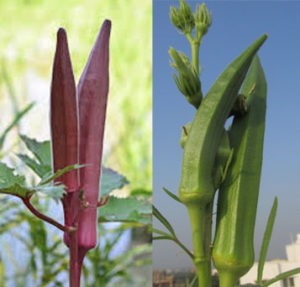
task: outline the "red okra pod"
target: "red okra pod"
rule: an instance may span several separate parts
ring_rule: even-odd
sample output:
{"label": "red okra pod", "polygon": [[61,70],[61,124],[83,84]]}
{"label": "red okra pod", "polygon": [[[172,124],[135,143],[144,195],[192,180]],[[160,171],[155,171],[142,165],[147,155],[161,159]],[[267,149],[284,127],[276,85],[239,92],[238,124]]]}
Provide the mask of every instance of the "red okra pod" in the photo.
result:
{"label": "red okra pod", "polygon": [[[64,29],[60,28],[57,34],[57,43],[53,66],[51,89],[51,99],[50,110],[52,148],[53,158],[53,168],[54,172],[67,166],[77,164],[78,162],[78,125],[76,93],[76,88],[68,46],[66,33]],[[78,209],[73,203],[76,196],[78,197],[79,179],[79,173],[77,169],[70,171],[55,179],[55,182],[59,182],[65,185],[67,193],[62,200],[64,208],[65,226],[72,226]],[[64,235],[65,242],[68,243],[67,234]]]}
{"label": "red okra pod", "polygon": [[97,242],[97,206],[99,194],[99,186],[102,156],[104,130],[106,111],[107,99],[109,87],[109,42],[111,23],[109,20],[105,20],[88,60],[79,82],[78,87],[79,117],[80,134],[79,163],[88,165],[80,170],[80,188],[83,192],[83,201],[84,205],[80,212],[78,227],[78,243],[80,247],[87,250],[94,248]]}

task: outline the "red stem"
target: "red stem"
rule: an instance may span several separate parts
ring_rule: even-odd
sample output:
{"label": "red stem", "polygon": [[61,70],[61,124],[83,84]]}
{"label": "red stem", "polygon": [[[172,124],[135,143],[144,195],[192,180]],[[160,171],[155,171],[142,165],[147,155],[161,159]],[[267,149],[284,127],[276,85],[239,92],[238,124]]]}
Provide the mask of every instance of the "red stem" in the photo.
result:
{"label": "red stem", "polygon": [[101,207],[107,204],[109,200],[109,196],[107,196],[103,198],[101,197],[97,204],[97,207]]}
{"label": "red stem", "polygon": [[65,232],[66,231],[68,231],[68,228],[65,226],[61,224],[55,220],[39,212],[30,202],[30,197],[26,196],[28,197],[21,197],[21,198],[23,202],[30,211],[37,217],[51,224],[61,230]]}
{"label": "red stem", "polygon": [[77,232],[78,234],[77,227],[77,223],[74,228],[70,228],[69,235],[69,244],[70,262],[70,266],[69,279],[70,287],[80,287],[80,275],[78,278],[78,273],[80,274],[81,270],[79,269],[78,268],[78,237]]}

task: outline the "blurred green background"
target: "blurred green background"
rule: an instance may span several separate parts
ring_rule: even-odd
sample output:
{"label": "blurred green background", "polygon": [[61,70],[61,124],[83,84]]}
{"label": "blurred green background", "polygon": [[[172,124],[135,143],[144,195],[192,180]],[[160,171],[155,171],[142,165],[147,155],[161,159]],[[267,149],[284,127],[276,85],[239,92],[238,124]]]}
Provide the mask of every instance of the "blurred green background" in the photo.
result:
{"label": "blurred green background", "polygon": [[[142,194],[150,193],[152,188],[152,0],[88,0],[84,1],[74,0],[43,0],[0,0],[0,135],[14,118],[16,113],[33,101],[35,105],[21,120],[18,127],[10,131],[0,152],[0,159],[8,162],[11,166],[20,164],[14,154],[24,149],[18,137],[19,132],[42,141],[50,139],[49,110],[50,85],[52,64],[56,42],[56,32],[60,26],[67,30],[69,44],[75,77],[78,81],[102,23],[106,19],[110,19],[112,23],[110,47],[110,88],[105,135],[104,154],[103,158],[104,164],[125,175],[130,182],[128,188],[120,192],[120,196],[126,196],[132,191],[138,191]],[[41,282],[36,286],[65,286],[59,282],[65,282],[67,265],[66,249],[61,243],[60,235],[43,223],[32,219],[18,201],[0,197],[0,212],[0,287],[9,286],[27,286],[25,282]],[[138,244],[148,242],[150,233],[144,228],[133,228],[128,224],[114,226],[107,232],[109,236],[100,241],[102,247],[90,253],[85,270],[85,286],[151,286],[151,265],[147,264],[151,258],[148,246]],[[126,245],[130,248],[120,257],[113,255],[115,245]],[[58,210],[51,211],[51,203],[46,202],[41,204],[41,209],[55,216]],[[122,234],[127,232],[132,241],[123,244]],[[11,262],[9,267],[2,263],[3,257],[10,258]],[[106,277],[108,281],[94,280]],[[124,281],[117,281],[115,277],[121,277]],[[14,259],[16,251],[20,257]],[[53,282],[53,275],[58,280]],[[134,266],[129,272],[129,266]],[[14,281],[6,279],[13,277]]]}

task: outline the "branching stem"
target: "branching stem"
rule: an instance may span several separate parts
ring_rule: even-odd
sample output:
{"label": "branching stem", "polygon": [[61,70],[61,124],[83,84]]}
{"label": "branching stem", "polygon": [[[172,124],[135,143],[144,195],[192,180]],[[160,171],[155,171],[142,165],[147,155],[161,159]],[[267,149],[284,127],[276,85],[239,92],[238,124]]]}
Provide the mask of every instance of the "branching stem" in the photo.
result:
{"label": "branching stem", "polygon": [[69,231],[67,230],[69,229],[65,226],[61,224],[52,218],[51,218],[40,212],[32,205],[30,201],[31,197],[29,196],[25,196],[27,197],[21,197],[22,200],[25,205],[35,216],[48,223],[56,227],[62,231],[65,232]]}

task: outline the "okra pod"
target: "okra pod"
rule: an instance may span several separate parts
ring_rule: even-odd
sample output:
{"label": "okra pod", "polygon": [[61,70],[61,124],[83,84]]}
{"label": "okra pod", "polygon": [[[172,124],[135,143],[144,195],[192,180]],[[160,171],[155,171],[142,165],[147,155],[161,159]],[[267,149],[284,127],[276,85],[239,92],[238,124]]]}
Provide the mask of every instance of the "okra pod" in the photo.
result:
{"label": "okra pod", "polygon": [[[66,33],[64,29],[60,28],[57,34],[57,45],[54,59],[51,89],[51,105],[50,109],[51,119],[51,136],[52,142],[53,164],[54,172],[69,165],[73,165],[78,163],[78,124],[77,115],[76,92],[76,88],[68,46]],[[78,170],[72,170],[55,179],[55,181],[62,182],[66,187],[66,192],[75,192],[78,188]]]}
{"label": "okra pod", "polygon": [[222,137],[225,122],[234,104],[238,94],[239,89],[245,77],[253,57],[263,43],[266,39],[268,35],[264,35],[256,41],[228,66],[225,71],[221,74],[204,99],[196,113],[187,139],[184,148],[181,180],[179,190],[180,199],[186,204],[198,202],[207,203],[212,201],[215,190],[212,178],[212,173],[215,157]]}
{"label": "okra pod", "polygon": [[[79,159],[78,156],[78,120],[77,115],[76,88],[68,46],[66,33],[64,29],[60,28],[57,33],[57,45],[54,59],[53,68],[51,88],[50,112],[51,130],[51,135],[53,166],[54,172],[67,166],[77,164]],[[55,179],[54,181],[64,184],[67,192],[62,199],[64,210],[65,226],[73,226],[73,222],[78,213],[76,205],[76,196],[78,199],[79,178],[79,174],[77,169],[68,172]],[[64,233],[64,242],[68,245],[68,234]]]}
{"label": "okra pod", "polygon": [[78,86],[79,115],[80,131],[80,154],[79,163],[88,165],[80,170],[80,188],[83,192],[82,194],[84,205],[81,209],[79,218],[78,229],[78,243],[83,253],[90,249],[95,247],[97,242],[97,206],[99,194],[99,186],[102,156],[104,130],[107,100],[109,85],[109,42],[111,23],[109,20],[105,20],[81,77]]}
{"label": "okra pod", "polygon": [[214,181],[214,167],[218,149],[223,135],[225,122],[237,98],[238,92],[254,56],[267,37],[267,35],[263,35],[243,52],[242,54],[231,63],[219,77],[202,102],[195,115],[188,137],[184,146],[181,180],[179,190],[179,198],[187,207],[189,213],[192,229],[194,248],[194,263],[198,272],[199,286],[207,286],[211,285],[210,270],[210,252],[211,230],[212,206],[214,196],[216,189]]}
{"label": "okra pod", "polygon": [[[232,287],[240,277],[246,273],[251,267],[254,261],[254,231],[260,180],[263,152],[263,146],[265,126],[266,100],[266,82],[263,70],[257,55],[253,60],[249,73],[245,80],[241,93],[247,96],[247,100],[248,112],[243,116],[239,117],[235,117],[230,132],[230,144],[234,151],[232,161],[227,173],[226,178],[219,191],[216,232],[212,255],[215,266],[219,273],[221,287]],[[249,94],[252,89],[253,93]]]}

